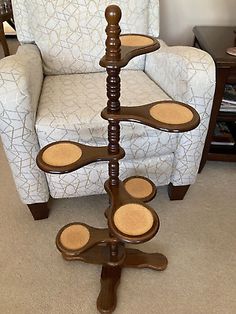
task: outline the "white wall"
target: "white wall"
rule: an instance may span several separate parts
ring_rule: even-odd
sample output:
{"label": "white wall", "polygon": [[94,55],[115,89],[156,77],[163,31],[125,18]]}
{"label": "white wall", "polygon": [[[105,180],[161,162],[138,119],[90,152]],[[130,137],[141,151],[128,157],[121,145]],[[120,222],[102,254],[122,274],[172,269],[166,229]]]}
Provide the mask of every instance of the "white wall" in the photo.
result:
{"label": "white wall", "polygon": [[160,37],[170,45],[192,45],[193,39],[192,28],[196,25],[231,25],[236,26],[236,0],[160,0]]}

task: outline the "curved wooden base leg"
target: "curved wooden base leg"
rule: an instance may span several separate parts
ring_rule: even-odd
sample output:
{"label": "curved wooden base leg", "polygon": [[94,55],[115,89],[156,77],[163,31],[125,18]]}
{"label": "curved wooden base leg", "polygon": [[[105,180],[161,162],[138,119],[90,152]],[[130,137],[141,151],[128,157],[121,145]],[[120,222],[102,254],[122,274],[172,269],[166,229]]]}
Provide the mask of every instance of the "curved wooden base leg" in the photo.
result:
{"label": "curved wooden base leg", "polygon": [[48,202],[44,202],[46,203],[39,203],[31,204],[27,204],[28,208],[29,208],[34,219],[35,220],[39,220],[48,218],[49,214],[49,211]]}
{"label": "curved wooden base leg", "polygon": [[116,267],[108,266],[104,266],[102,267],[101,280],[101,288],[100,293],[97,300],[97,307],[100,313],[111,313],[115,310],[117,302],[117,298],[116,293],[118,285],[119,285],[121,273],[121,267],[117,266]]}
{"label": "curved wooden base leg", "polygon": [[188,190],[190,186],[191,185],[175,186],[171,183],[169,183],[168,188],[168,193],[170,200],[183,200],[185,195]]}
{"label": "curved wooden base leg", "polygon": [[148,268],[154,270],[161,271],[165,270],[168,264],[168,262],[167,258],[163,255],[159,253],[146,253],[141,251],[137,249],[126,248],[126,257],[124,262],[123,267],[144,268]]}

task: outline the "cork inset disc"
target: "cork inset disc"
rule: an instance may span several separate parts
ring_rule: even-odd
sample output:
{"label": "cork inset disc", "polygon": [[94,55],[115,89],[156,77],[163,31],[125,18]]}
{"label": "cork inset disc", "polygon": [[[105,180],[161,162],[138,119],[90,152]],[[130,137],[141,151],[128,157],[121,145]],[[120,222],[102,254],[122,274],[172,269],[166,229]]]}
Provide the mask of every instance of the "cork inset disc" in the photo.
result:
{"label": "cork inset disc", "polygon": [[193,117],[193,112],[192,114],[191,110],[180,104],[178,104],[171,102],[165,102],[153,106],[150,110],[150,114],[154,119],[167,124],[183,124],[191,121]]}
{"label": "cork inset disc", "polygon": [[123,233],[127,235],[134,236],[138,236],[143,234],[150,230],[153,225],[153,217],[150,211],[145,207],[141,205],[137,204],[127,204],[122,206],[115,212],[114,217],[114,222],[117,229]]}
{"label": "cork inset disc", "polygon": [[59,143],[54,145],[53,145],[48,148],[43,152],[42,157],[43,161],[47,164],[53,166],[64,166],[69,165],[79,160],[82,154],[82,150],[77,145],[70,143]]}
{"label": "cork inset disc", "polygon": [[227,53],[233,56],[236,56],[236,47],[231,47],[233,48],[228,48],[226,51]]}
{"label": "cork inset disc", "polygon": [[120,36],[120,40],[122,45],[125,46],[135,47],[136,46],[146,46],[151,45],[153,44],[153,40],[150,38],[144,36],[134,35],[123,35],[125,36]]}
{"label": "cork inset disc", "polygon": [[61,244],[67,249],[72,250],[78,250],[80,249],[87,244],[90,238],[90,234],[88,229],[85,226],[81,225],[72,225],[63,230],[62,234],[61,232],[60,240]]}
{"label": "cork inset disc", "polygon": [[133,197],[142,199],[147,197],[152,194],[153,190],[153,188],[151,184],[146,180],[142,178],[131,178],[131,179],[126,181],[125,185],[124,185],[127,192]]}

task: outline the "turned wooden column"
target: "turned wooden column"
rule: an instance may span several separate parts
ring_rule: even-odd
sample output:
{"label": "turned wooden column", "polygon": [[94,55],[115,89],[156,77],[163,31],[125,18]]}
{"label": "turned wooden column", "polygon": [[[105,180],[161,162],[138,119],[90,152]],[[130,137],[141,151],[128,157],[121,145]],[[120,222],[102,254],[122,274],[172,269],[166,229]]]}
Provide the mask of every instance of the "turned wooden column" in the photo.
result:
{"label": "turned wooden column", "polygon": [[[106,28],[107,39],[106,40],[106,61],[119,61],[121,57],[121,43],[119,38],[121,30],[119,26],[119,22],[121,18],[121,11],[118,6],[112,5],[107,8],[105,14],[106,19],[108,24]],[[107,75],[107,94],[108,100],[107,105],[107,109],[110,114],[119,112],[120,108],[120,104],[119,100],[120,96],[120,68],[111,65],[106,67]],[[119,122],[110,120],[108,126],[108,150],[110,154],[118,154],[120,149],[119,143],[120,139],[120,129]],[[109,180],[111,185],[118,185],[119,181],[119,164],[117,159],[114,159],[109,162]]]}
{"label": "turned wooden column", "polygon": [[[105,11],[105,16],[108,24],[106,28],[107,39],[106,40],[106,54],[105,56],[107,61],[119,61],[121,58],[121,44],[119,36],[120,36],[121,30],[119,26],[119,22],[121,18],[121,11],[119,7],[111,4]],[[104,301],[105,299],[105,308],[115,308],[116,304],[116,289],[120,280],[121,270],[119,266],[112,268],[103,266],[101,281],[101,292],[98,298],[98,308],[100,307],[99,304],[103,304],[102,308],[104,308]],[[106,67],[107,75],[107,95],[108,99],[107,104],[107,110],[110,114],[114,113],[115,114],[120,111],[120,100],[119,102],[120,94],[120,68],[116,66],[111,65]],[[120,140],[120,128],[119,121],[109,120],[108,123],[108,152],[111,154],[118,154],[120,150],[119,142]],[[109,161],[109,184],[112,186],[119,186],[119,160],[114,158]],[[117,279],[112,281],[112,290],[114,290],[113,297],[110,297],[107,305],[107,300],[102,297],[102,292],[103,290],[107,291],[105,282],[106,274],[110,272],[112,269],[112,277]],[[118,261],[118,244],[114,243],[113,245],[110,245],[110,258],[114,261]]]}

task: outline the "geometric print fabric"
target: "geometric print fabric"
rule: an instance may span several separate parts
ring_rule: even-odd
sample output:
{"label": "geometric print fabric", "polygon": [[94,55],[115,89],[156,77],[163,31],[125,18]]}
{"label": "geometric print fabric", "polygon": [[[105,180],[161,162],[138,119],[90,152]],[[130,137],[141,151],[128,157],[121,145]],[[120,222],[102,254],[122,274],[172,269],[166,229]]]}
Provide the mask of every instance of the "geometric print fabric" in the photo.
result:
{"label": "geometric print fabric", "polygon": [[[115,2],[111,0],[98,0],[94,1],[82,0],[62,0],[58,1],[50,0],[15,0],[13,3],[16,8],[14,13],[18,36],[20,42],[34,42],[40,50],[42,55],[44,70],[44,74],[55,74],[89,73],[103,70],[99,65],[99,59],[103,56],[105,48],[104,44],[106,36],[105,32],[106,22],[104,15],[105,8],[110,4]],[[116,4],[120,6],[122,10],[122,18],[120,24],[123,33],[134,33],[149,34],[158,37],[159,33],[159,2],[156,0],[145,0],[141,1],[133,0],[117,0]],[[129,69],[143,69],[144,65],[145,55],[133,60],[129,65]]]}
{"label": "geometric print fabric", "polygon": [[11,168],[16,187],[23,202],[28,203],[46,202],[49,196],[48,187],[45,175],[37,166],[35,160],[39,150],[38,139],[35,130],[35,120],[38,103],[43,81],[42,63],[39,50],[35,45],[27,45],[19,47],[17,54],[0,60],[0,132],[3,145],[6,154]]}

